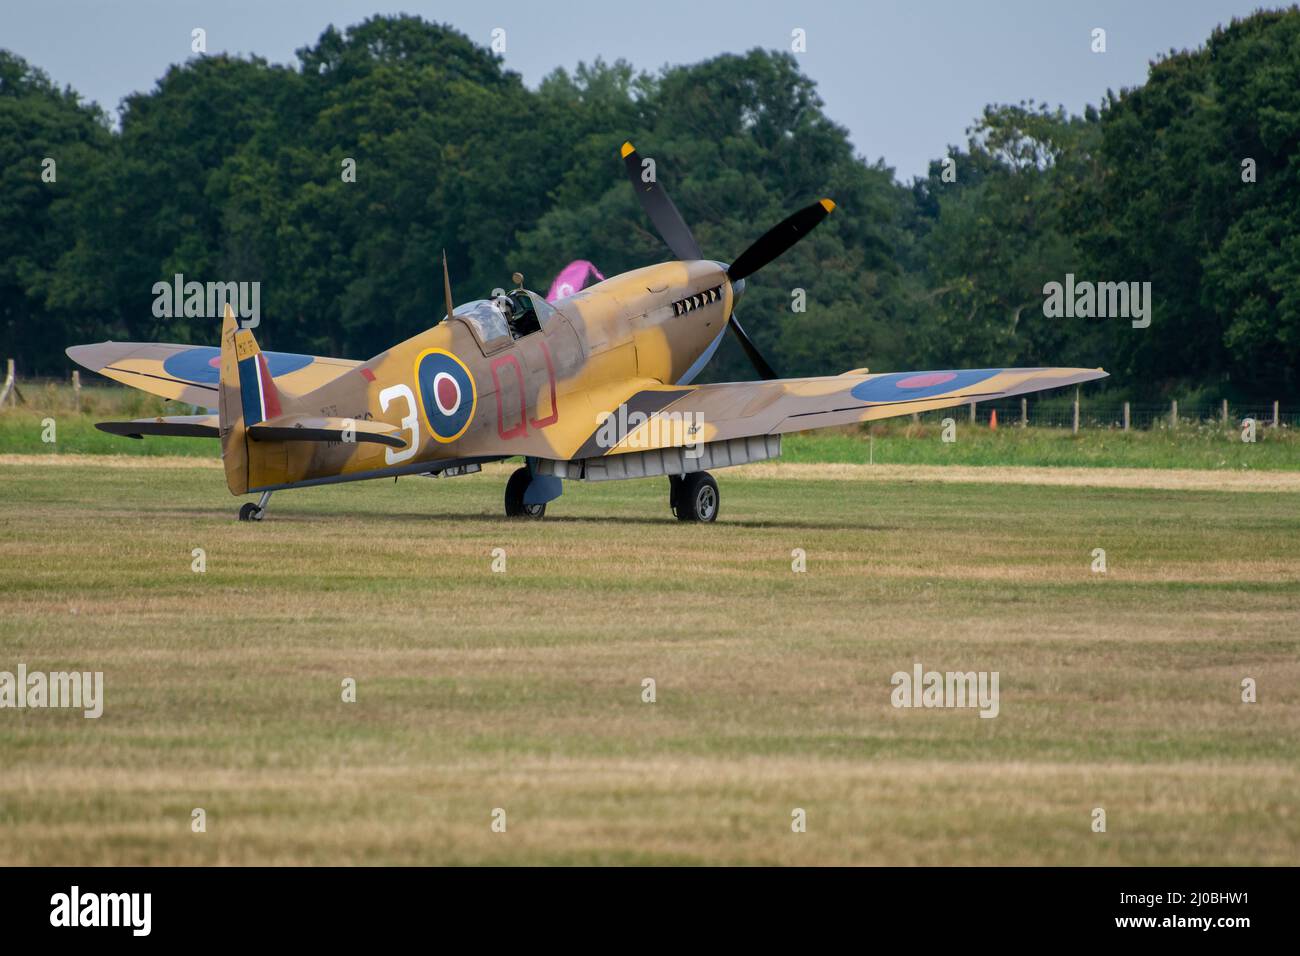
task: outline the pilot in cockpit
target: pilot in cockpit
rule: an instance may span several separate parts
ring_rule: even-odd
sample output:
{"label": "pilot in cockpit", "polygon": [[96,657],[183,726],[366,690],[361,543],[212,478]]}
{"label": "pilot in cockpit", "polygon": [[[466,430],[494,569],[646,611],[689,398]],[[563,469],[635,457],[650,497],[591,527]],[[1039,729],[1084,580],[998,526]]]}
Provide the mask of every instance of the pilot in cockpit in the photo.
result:
{"label": "pilot in cockpit", "polygon": [[[530,295],[521,288],[517,288],[508,294],[501,288],[492,289],[492,302],[505,318],[513,338],[518,339],[539,330],[541,326],[535,305]],[[516,281],[522,280],[520,275]]]}
{"label": "pilot in cockpit", "polygon": [[522,291],[515,291],[510,296],[513,306],[513,321],[512,326],[516,331],[516,337],[526,336],[540,329],[540,320],[533,299],[526,293]]}
{"label": "pilot in cockpit", "polygon": [[515,328],[514,304],[511,298],[505,294],[504,290],[498,287],[492,290],[491,302],[504,316],[513,336],[518,338]]}

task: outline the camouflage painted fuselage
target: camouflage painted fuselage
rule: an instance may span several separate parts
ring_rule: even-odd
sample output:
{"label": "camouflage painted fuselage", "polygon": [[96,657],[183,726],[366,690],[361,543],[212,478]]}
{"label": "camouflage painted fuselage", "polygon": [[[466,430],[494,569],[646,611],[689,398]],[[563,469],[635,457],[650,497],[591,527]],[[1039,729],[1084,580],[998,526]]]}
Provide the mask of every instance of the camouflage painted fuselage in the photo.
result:
{"label": "camouflage painted fuselage", "polygon": [[326,384],[304,394],[282,394],[288,410],[325,417],[387,422],[401,429],[408,446],[400,449],[365,443],[243,441],[244,449],[225,447],[225,454],[246,457],[246,480],[240,483],[237,469],[226,469],[233,493],[432,471],[450,462],[524,456],[567,461],[589,448],[602,416],[640,392],[675,386],[723,333],[734,299],[722,264],[704,260],[660,264],[621,274],[555,303],[556,313],[536,332],[516,340],[505,336],[490,342],[481,341],[474,326],[457,315],[347,371]]}

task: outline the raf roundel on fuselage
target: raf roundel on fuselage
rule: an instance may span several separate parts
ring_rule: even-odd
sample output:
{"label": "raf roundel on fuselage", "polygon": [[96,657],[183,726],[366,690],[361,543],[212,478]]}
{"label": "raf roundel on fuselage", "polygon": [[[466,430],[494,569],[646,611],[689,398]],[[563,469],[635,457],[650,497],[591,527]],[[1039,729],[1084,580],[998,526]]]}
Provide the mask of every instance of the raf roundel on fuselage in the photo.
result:
{"label": "raf roundel on fuselage", "polygon": [[467,367],[454,355],[442,349],[427,349],[419,355],[415,363],[415,379],[424,420],[434,438],[441,443],[451,442],[463,435],[473,417],[477,399],[475,383]]}

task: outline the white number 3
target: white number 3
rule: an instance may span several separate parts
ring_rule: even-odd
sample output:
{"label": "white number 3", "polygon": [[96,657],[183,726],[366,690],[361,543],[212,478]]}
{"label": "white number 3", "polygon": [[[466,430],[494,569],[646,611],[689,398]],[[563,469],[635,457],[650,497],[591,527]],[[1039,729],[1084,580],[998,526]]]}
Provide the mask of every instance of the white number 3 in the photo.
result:
{"label": "white number 3", "polygon": [[408,414],[401,421],[401,428],[412,433],[407,448],[400,450],[385,446],[385,461],[390,465],[399,463],[411,457],[416,453],[419,443],[419,425],[414,396],[410,388],[404,384],[397,384],[384,389],[379,394],[381,411],[386,412],[391,401],[400,397],[405,401]]}

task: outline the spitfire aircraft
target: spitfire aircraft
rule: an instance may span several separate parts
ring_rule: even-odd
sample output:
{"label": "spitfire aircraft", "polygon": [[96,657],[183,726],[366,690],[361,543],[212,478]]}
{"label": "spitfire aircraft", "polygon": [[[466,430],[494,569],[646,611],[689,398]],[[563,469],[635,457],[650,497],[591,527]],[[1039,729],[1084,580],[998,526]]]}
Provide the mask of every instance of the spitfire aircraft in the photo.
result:
{"label": "spitfire aircraft", "polygon": [[[219,439],[227,483],[232,495],[261,494],[238,512],[241,520],[262,520],[274,490],[407,475],[456,476],[480,471],[483,463],[523,457],[505,486],[505,514],[537,518],[562,491],[562,482],[667,477],[670,509],[680,520],[710,522],[719,514],[720,494],[709,470],[777,457],[783,433],[869,421],[1060,387],[1103,377],[1104,371],[1075,368],[1003,368],[874,373],[862,368],[827,377],[780,379],[741,327],[735,310],[749,278],[804,237],[836,208],[823,198],[774,226],[729,263],[707,259],[672,201],[628,142],[621,157],[643,208],[676,259],[608,278],[551,304],[515,279],[515,288],[454,307],[443,256],[445,316],[438,324],[365,361],[261,351],[251,329],[241,327],[227,304],[219,348],[172,344],[104,343],[71,347],[67,354],[84,367],[142,390],[217,412],[103,423],[96,427],[121,436],[205,436]],[[709,361],[729,328],[761,377],[759,381],[692,385]]]}

